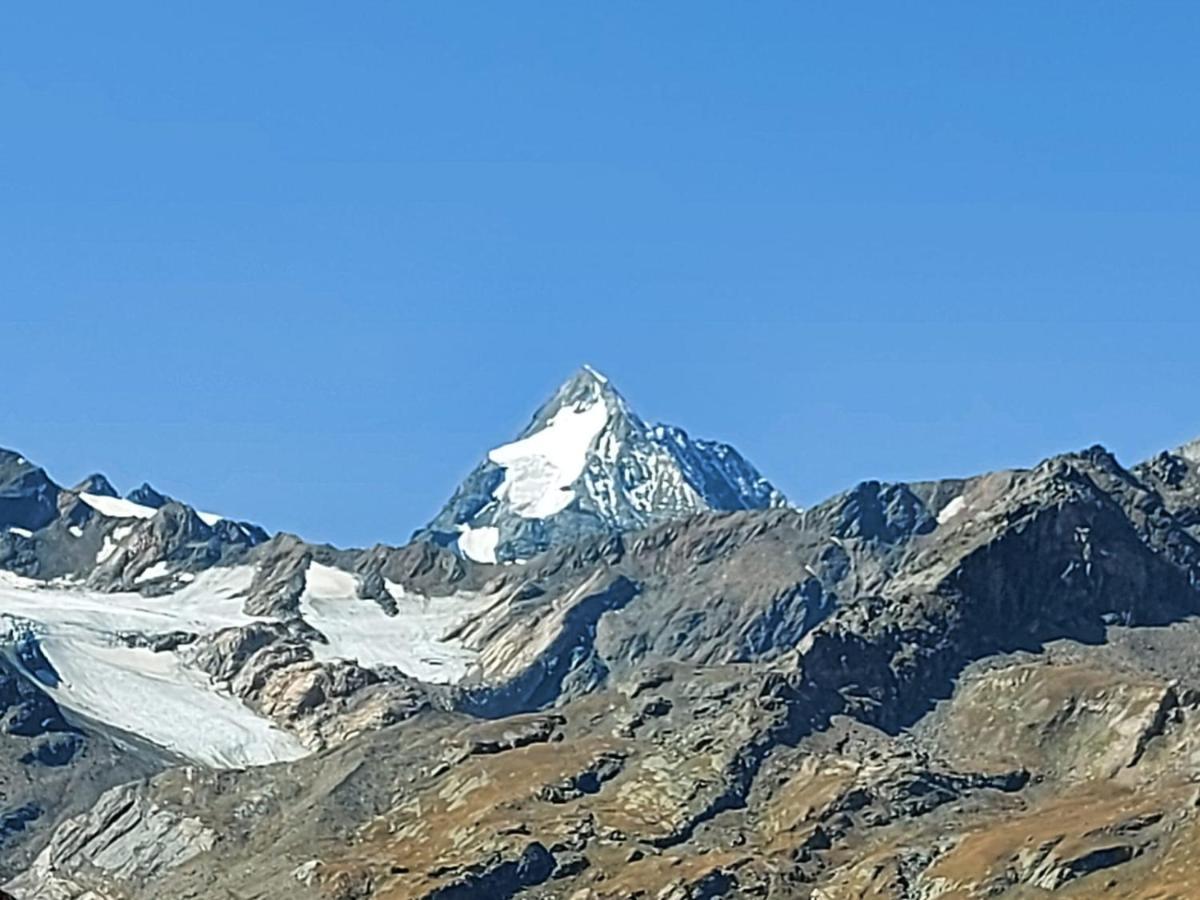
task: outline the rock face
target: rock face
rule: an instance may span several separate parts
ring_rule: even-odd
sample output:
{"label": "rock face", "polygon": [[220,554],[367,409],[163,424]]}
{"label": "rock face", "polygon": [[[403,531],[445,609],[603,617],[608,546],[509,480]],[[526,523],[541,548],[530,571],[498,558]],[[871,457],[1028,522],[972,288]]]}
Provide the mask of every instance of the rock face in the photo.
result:
{"label": "rock face", "polygon": [[49,900],[87,896],[87,890],[76,877],[77,873],[86,882],[99,878],[140,885],[169,869],[180,865],[213,848],[218,837],[199,820],[153,804],[131,784],[107,791],[88,812],[65,822],[26,873],[14,880],[8,887],[19,896]]}
{"label": "rock face", "polygon": [[0,871],[9,877],[29,864],[32,855],[50,836],[54,828],[64,817],[86,811],[106,788],[160,771],[174,760],[132,738],[109,734],[90,723],[72,721],[41,687],[22,672],[25,666],[38,664],[36,647],[18,641],[14,650],[25,657],[22,666],[0,657],[0,863]]}
{"label": "rock face", "polygon": [[1171,513],[1195,537],[1200,538],[1200,441],[1196,441],[1172,451],[1162,453],[1134,468],[1134,473],[1144,482],[1155,489]]}
{"label": "rock face", "polygon": [[585,536],[625,532],[709,510],[761,509],[784,505],[784,497],[729,445],[693,439],[677,427],[646,425],[605,378],[586,366],[563,385],[535,415],[529,426],[513,442],[493,449],[455,493],[446,506],[417,537],[457,549],[463,555],[480,562],[508,561],[531,557],[551,547],[573,543]]}
{"label": "rock face", "polygon": [[421,684],[392,668],[367,668],[351,660],[317,661],[308,642],[294,635],[284,623],[264,623],[226,629],[196,640],[186,649],[184,657],[260,714],[299,736],[305,745],[316,750],[342,743],[353,736],[400,722],[431,706],[430,694]]}
{"label": "rock face", "polygon": [[94,473],[69,490],[58,485],[41,469],[16,452],[0,449],[0,568],[43,579],[73,578],[104,590],[135,590],[152,594],[165,592],[180,585],[179,578],[241,558],[247,550],[264,542],[270,537],[258,526],[205,513],[166,497],[144,483],[123,500],[105,475]]}
{"label": "rock face", "polygon": [[148,518],[135,520],[119,531],[115,530],[104,537],[106,543],[98,553],[99,560],[86,579],[88,585],[105,590],[140,590],[146,593],[162,593],[179,584],[181,575],[189,575],[241,557],[259,542],[259,536],[240,525],[222,520],[209,525],[190,507],[172,502],[159,508]]}
{"label": "rock face", "polygon": [[43,528],[58,515],[58,502],[59,488],[50,480],[45,471],[35,466],[22,456],[12,451],[0,449],[0,529],[15,529],[30,532]]}

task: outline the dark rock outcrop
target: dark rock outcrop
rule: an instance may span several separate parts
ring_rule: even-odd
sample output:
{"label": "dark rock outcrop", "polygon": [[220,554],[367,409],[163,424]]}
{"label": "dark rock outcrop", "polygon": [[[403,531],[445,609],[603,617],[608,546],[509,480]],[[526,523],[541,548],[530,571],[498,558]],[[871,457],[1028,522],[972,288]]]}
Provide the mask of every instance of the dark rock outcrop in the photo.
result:
{"label": "dark rock outcrop", "polygon": [[46,526],[57,517],[60,488],[48,476],[44,470],[36,466],[19,454],[12,451],[0,449],[0,528],[14,527],[30,531],[36,531]]}

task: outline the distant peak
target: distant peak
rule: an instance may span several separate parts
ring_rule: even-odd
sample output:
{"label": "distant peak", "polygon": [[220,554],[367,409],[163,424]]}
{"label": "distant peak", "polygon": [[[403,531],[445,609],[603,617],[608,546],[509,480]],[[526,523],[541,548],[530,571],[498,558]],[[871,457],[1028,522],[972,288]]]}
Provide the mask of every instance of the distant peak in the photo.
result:
{"label": "distant peak", "polygon": [[89,475],[76,485],[74,491],[99,496],[115,498],[119,497],[118,492],[104,474],[94,473]]}
{"label": "distant peak", "polygon": [[173,499],[159,492],[146,482],[127,494],[126,499],[138,504],[155,509],[162,508]]}
{"label": "distant peak", "polygon": [[691,439],[681,428],[649,425],[635,413],[607,377],[590,365],[583,364],[562,383],[515,440],[492,448],[437,516],[418,536],[455,549],[470,558],[489,563],[530,557],[552,546],[569,544],[589,535],[631,531],[705,510],[765,509],[785,504],[783,496],[732,447],[717,442]]}

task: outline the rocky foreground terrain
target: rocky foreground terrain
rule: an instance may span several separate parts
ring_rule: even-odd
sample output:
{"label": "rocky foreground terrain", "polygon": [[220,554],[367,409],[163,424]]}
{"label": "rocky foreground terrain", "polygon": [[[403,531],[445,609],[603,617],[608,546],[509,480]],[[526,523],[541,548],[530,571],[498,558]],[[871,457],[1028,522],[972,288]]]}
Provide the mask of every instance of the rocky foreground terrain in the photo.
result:
{"label": "rocky foreground terrain", "polygon": [[[0,458],[0,614],[6,641],[0,680],[0,864],[17,900],[407,900],[803,898],[807,900],[953,898],[1200,898],[1200,444],[1126,468],[1100,446],[1048,459],[1029,469],[915,484],[864,483],[809,510],[794,509],[729,447],[688,439],[684,456],[657,456],[667,430],[642,425],[603,377],[585,371],[568,382],[517,442],[493,454],[412,544],[343,551],[206,514],[152,491],[120,499],[104,480],[64,489],[16,453]],[[543,434],[579,417],[587,420],[587,441]],[[481,549],[470,530],[493,529]]]}

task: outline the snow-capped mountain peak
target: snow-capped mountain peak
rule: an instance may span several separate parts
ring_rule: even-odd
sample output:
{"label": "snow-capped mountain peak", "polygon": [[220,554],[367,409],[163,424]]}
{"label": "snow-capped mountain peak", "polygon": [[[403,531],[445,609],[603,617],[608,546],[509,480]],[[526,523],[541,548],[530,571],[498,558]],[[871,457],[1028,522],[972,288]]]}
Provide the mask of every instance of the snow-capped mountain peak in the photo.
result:
{"label": "snow-capped mountain peak", "polygon": [[782,505],[784,497],[731,447],[716,442],[691,440],[681,428],[647,424],[636,415],[608,378],[586,364],[562,384],[514,441],[492,448],[439,514],[418,536],[449,546],[480,562],[498,562],[522,558],[589,534],[626,531],[710,509],[729,510]]}

